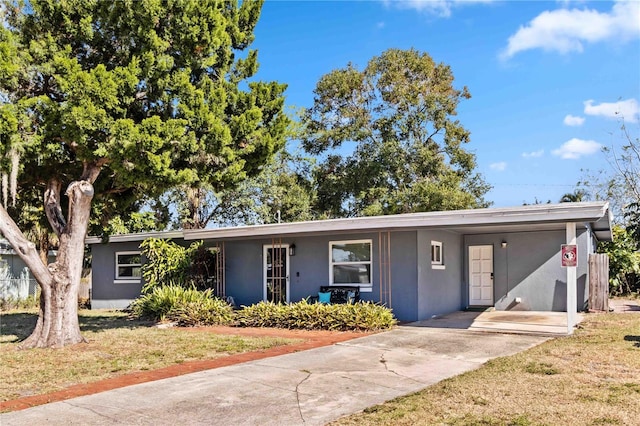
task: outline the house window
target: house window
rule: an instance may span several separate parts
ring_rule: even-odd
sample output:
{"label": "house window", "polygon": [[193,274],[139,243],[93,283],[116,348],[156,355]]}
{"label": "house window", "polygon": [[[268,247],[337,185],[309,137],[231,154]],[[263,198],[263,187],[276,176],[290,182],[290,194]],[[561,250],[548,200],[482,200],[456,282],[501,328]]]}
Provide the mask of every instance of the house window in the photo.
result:
{"label": "house window", "polygon": [[335,241],[329,243],[330,249],[330,285],[371,286],[372,244],[372,240],[354,240],[350,241]]}
{"label": "house window", "polygon": [[431,241],[431,264],[433,269],[444,269],[445,267],[444,263],[443,248],[442,242],[436,241]]}
{"label": "house window", "polygon": [[125,252],[118,252],[115,254],[116,258],[116,269],[115,271],[116,281],[121,282],[140,282],[141,278],[141,254],[137,251],[129,251]]}

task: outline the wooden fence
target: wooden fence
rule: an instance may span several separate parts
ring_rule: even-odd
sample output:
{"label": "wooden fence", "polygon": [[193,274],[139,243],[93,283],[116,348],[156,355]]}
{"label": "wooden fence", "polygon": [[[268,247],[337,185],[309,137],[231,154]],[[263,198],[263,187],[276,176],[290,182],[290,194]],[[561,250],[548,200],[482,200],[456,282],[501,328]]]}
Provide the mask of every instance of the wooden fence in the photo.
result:
{"label": "wooden fence", "polygon": [[598,312],[609,312],[609,307],[608,301],[609,299],[609,258],[607,254],[591,254],[588,261],[589,265],[589,311]]}

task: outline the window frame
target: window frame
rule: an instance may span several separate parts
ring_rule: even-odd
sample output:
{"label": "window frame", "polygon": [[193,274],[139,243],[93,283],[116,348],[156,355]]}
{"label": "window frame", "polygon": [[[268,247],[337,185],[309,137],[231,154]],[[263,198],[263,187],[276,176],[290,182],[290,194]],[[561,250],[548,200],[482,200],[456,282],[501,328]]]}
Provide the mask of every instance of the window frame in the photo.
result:
{"label": "window frame", "polygon": [[137,255],[141,256],[141,251],[134,251],[119,251],[115,252],[115,276],[114,283],[120,284],[135,283],[139,283],[142,281],[142,277],[126,276],[119,276],[119,266],[137,266],[142,267],[142,258],[140,264],[128,263],[119,263],[119,255]]}
{"label": "window frame", "polygon": [[[329,286],[346,286],[359,287],[361,292],[368,292],[372,291],[373,281],[373,239],[357,239],[355,240],[341,240],[329,241],[328,247],[329,249]],[[334,265],[363,265],[369,265],[368,272],[369,270],[369,283],[334,283]],[[332,250],[334,245],[358,244],[363,243],[369,244],[369,261],[342,261],[334,262]]]}
{"label": "window frame", "polygon": [[[432,269],[445,269],[444,254],[443,247],[443,243],[440,241],[431,240],[430,248],[430,252],[431,264]],[[438,249],[437,252],[433,249]],[[440,256],[436,256],[437,253]]]}

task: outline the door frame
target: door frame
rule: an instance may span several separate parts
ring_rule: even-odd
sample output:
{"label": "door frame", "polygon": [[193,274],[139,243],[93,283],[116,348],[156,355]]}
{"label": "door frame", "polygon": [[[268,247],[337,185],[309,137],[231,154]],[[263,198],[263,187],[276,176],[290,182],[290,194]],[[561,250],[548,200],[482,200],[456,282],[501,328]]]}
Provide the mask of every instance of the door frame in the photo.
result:
{"label": "door frame", "polygon": [[263,296],[262,300],[267,302],[267,267],[268,249],[274,249],[279,248],[284,249],[286,262],[285,281],[286,279],[286,302],[289,303],[290,301],[290,263],[289,244],[279,244],[275,245],[271,244],[264,244],[263,247],[263,285],[262,283],[263,291]]}
{"label": "door frame", "polygon": [[[493,244],[477,244],[475,245],[469,245],[467,250],[468,262],[468,306],[478,306],[487,307],[495,305],[495,263],[494,248]],[[491,284],[491,301],[489,305],[481,304],[472,304],[472,261],[471,250],[474,248],[491,248],[491,270],[490,274]]]}

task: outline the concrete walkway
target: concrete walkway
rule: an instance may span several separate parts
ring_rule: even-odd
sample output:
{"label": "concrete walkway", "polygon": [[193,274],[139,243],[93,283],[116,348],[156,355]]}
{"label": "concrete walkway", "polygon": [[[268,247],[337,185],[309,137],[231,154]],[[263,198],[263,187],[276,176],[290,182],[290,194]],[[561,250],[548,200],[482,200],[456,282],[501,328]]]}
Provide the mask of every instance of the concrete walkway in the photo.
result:
{"label": "concrete walkway", "polygon": [[[517,311],[504,311],[488,310],[486,311],[459,311],[410,324],[411,326],[444,328],[465,329],[471,331],[480,331],[516,334],[524,334],[545,335],[551,337],[567,336],[567,314],[563,312]],[[577,318],[579,323],[585,318],[580,312]]]}
{"label": "concrete walkway", "polygon": [[456,329],[402,326],[390,331],[360,338],[334,345],[137,385],[0,415],[1,425],[161,425],[189,424],[194,425],[319,425],[396,397],[417,391],[441,380],[479,367],[489,359],[511,355],[539,344],[548,338],[543,336],[485,333]]}

